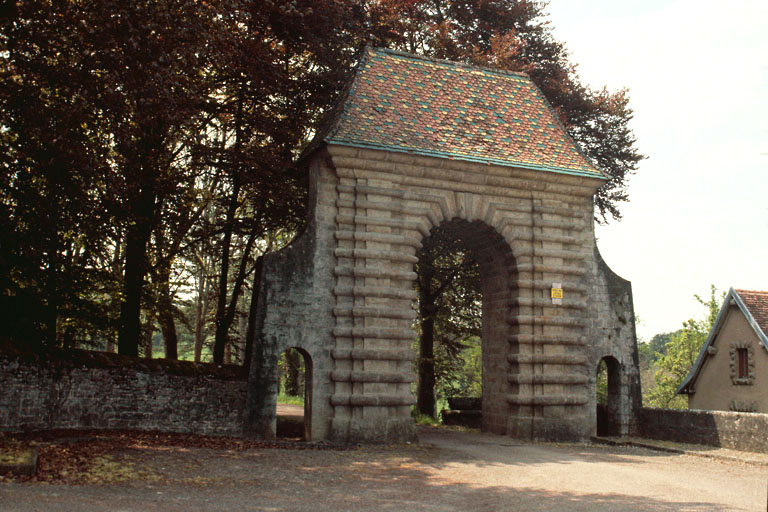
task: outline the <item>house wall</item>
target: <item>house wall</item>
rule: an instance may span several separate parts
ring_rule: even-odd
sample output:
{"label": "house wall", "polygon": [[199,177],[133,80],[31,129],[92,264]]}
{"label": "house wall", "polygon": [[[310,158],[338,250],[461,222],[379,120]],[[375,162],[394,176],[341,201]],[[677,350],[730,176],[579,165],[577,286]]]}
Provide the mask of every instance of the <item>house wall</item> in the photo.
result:
{"label": "house wall", "polygon": [[[513,436],[550,439],[586,439],[595,432],[594,366],[601,356],[612,355],[622,363],[623,423],[630,424],[630,405],[636,402],[636,346],[629,284],[611,273],[595,253],[592,195],[601,181],[594,178],[391,152],[332,145],[316,153],[310,164],[310,216],[307,230],[285,250],[266,258],[260,300],[264,305],[257,320],[257,338],[250,377],[246,430],[251,436],[274,436],[277,356],[290,345],[306,350],[313,359],[312,439],[332,439],[343,442],[407,440],[416,435],[409,408],[415,402],[413,394],[414,290],[416,252],[433,228],[456,220],[473,227],[462,234],[475,237],[473,244],[490,257],[481,267],[484,296],[484,430]],[[563,304],[554,306],[549,293],[553,283],[563,283]]]}
{"label": "house wall", "polygon": [[[737,306],[730,306],[719,333],[712,344],[717,352],[707,354],[695,383],[694,392],[688,395],[690,409],[706,410],[739,411],[768,413],[768,353],[743,314]],[[750,348],[751,358],[754,364],[753,369],[755,377],[751,384],[734,384],[731,379],[732,371],[732,359],[731,354],[732,344],[741,342]]]}

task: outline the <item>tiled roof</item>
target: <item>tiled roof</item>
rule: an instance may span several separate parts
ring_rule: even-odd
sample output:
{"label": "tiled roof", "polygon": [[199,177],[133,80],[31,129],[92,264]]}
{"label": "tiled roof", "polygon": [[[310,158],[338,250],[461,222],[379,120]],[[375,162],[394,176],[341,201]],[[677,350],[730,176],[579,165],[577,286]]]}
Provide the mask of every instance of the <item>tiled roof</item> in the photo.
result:
{"label": "tiled roof", "polygon": [[735,291],[739,296],[764,334],[768,335],[768,292],[764,291],[757,291],[736,289]]}
{"label": "tiled roof", "polygon": [[437,60],[381,49],[369,49],[359,67],[340,114],[324,141],[331,143],[406,152],[587,176],[604,177],[602,173],[584,156],[559,122],[553,110],[537,87],[526,75]]}

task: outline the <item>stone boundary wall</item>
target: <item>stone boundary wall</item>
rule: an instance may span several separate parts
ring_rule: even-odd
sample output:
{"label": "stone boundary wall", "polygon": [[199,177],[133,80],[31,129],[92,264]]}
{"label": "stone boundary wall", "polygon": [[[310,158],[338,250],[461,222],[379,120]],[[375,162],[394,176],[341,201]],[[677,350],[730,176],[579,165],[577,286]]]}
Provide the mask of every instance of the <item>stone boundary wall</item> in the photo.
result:
{"label": "stone boundary wall", "polygon": [[678,442],[708,445],[745,451],[768,453],[768,414],[727,412],[722,411],[682,410],[643,408],[640,411],[640,435],[645,438]]}
{"label": "stone boundary wall", "polygon": [[102,429],[127,429],[219,435],[241,436],[246,395],[246,381],[241,377],[239,367],[218,367],[208,364],[160,360],[148,360],[89,351],[50,352],[42,354],[22,354],[0,350],[0,431],[18,431],[91,428]]}

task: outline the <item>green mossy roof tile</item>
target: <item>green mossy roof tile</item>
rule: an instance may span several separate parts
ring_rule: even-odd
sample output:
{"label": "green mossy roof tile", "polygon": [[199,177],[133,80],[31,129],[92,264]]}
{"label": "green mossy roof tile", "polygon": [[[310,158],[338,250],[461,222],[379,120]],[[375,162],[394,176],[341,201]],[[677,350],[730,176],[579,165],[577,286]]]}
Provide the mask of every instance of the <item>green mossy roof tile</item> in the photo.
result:
{"label": "green mossy roof tile", "polygon": [[559,123],[553,110],[537,87],[526,75],[442,61],[381,49],[370,49],[361,63],[341,115],[324,141],[330,143],[408,152],[426,155],[461,159],[598,177],[605,177],[581,152]]}

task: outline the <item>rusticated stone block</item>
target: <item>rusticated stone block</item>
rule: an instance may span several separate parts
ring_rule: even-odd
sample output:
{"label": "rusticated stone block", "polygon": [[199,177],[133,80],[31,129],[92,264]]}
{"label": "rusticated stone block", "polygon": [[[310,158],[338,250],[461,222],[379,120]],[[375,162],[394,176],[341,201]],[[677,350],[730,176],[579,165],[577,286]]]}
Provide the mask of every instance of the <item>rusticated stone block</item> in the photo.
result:
{"label": "rusticated stone block", "polygon": [[[310,205],[323,205],[322,215],[310,207],[306,231],[286,249],[267,257],[259,300],[264,304],[256,325],[260,343],[255,347],[244,430],[252,436],[271,437],[275,431],[276,360],[288,346],[304,349],[313,368],[308,391],[311,396],[309,438],[350,442],[410,439],[414,433],[410,412],[414,330],[411,326],[415,296],[413,289],[415,250],[434,226],[446,226],[469,243],[480,266],[483,297],[483,374],[482,427],[490,431],[520,437],[585,439],[596,432],[594,368],[603,356],[617,360],[611,420],[623,434],[636,430],[640,397],[630,284],[609,271],[595,248],[591,196],[597,183],[581,177],[547,174],[470,162],[450,163],[450,173],[441,159],[414,155],[393,158],[375,150],[360,150],[330,145],[309,161]],[[554,282],[565,291],[561,304],[553,304],[549,293]],[[486,176],[498,177],[492,186]]]}

